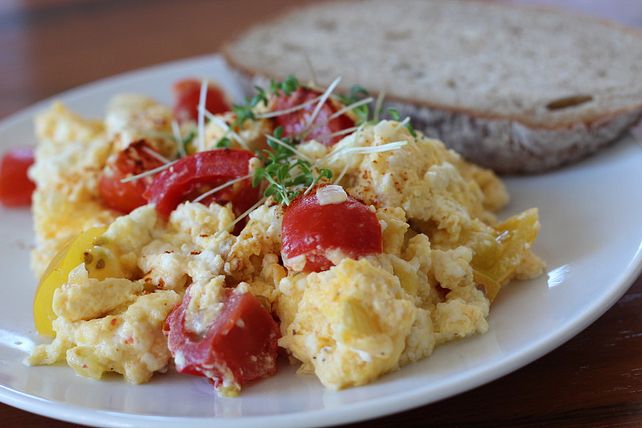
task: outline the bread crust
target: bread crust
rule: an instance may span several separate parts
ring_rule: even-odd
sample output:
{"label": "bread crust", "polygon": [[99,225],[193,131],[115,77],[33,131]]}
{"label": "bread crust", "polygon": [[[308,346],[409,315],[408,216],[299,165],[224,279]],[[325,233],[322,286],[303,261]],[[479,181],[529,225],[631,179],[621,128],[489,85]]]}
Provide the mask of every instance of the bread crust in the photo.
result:
{"label": "bread crust", "polygon": [[415,128],[420,129],[427,135],[441,140],[468,160],[502,174],[514,174],[537,173],[560,167],[588,156],[616,140],[642,118],[642,108],[630,109],[586,123],[582,122],[552,129],[531,127],[509,118],[487,118],[466,113],[413,105],[395,101],[386,103],[388,107],[396,108],[402,116],[406,115],[412,117]]}
{"label": "bread crust", "polygon": [[[510,117],[491,116],[472,111],[454,109],[443,106],[432,106],[428,103],[415,103],[389,97],[384,104],[385,108],[396,108],[402,116],[410,116],[416,129],[420,130],[428,136],[442,140],[445,144],[456,151],[469,161],[491,169],[501,174],[529,174],[542,172],[563,166],[586,157],[615,141],[642,119],[642,105],[638,105],[594,118],[588,121],[553,127],[535,127]],[[226,55],[227,61],[236,72],[248,93],[253,89],[254,84],[267,81],[274,77],[264,75],[241,66]]]}

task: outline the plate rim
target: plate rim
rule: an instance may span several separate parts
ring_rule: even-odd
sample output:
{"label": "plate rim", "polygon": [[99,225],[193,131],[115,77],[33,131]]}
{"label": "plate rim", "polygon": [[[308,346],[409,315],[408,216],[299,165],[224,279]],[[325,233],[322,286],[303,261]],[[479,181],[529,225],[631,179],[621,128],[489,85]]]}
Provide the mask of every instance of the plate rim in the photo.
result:
{"label": "plate rim", "polygon": [[35,111],[39,109],[43,109],[48,105],[57,100],[63,98],[71,98],[77,96],[82,96],[83,93],[95,86],[100,86],[112,84],[123,79],[131,78],[135,78],[139,75],[148,73],[154,69],[167,68],[180,65],[187,62],[197,62],[210,60],[217,61],[223,61],[222,54],[214,53],[180,58],[169,61],[153,63],[146,66],[132,69],[90,81],[54,94],[45,98],[40,99],[28,105],[0,118],[0,132],[15,125],[15,123],[24,120],[24,116],[32,116]]}
{"label": "plate rim", "polygon": [[[427,397],[421,387],[405,392],[347,404],[340,407],[273,415],[228,417],[197,417],[145,415],[92,409],[80,405],[55,401],[21,392],[0,384],[0,402],[25,411],[60,420],[94,426],[128,427],[159,426],[168,427],[189,425],[195,427],[255,427],[257,422],[285,427],[305,426],[312,427],[363,421],[400,412],[446,399],[455,395],[475,388],[504,376],[532,362],[562,345],[598,319],[622,297],[642,272],[642,239],[626,267],[613,282],[608,293],[599,300],[584,308],[579,315],[565,323],[561,329],[525,346],[519,351],[499,361],[506,364],[494,363],[495,367],[489,369],[484,366],[468,371],[467,375],[450,383],[438,394]],[[177,59],[127,71],[83,84],[41,100],[0,119],[0,133],[10,129],[26,119],[30,119],[36,112],[55,100],[62,98],[69,99],[80,96],[94,87],[115,84],[123,84],[122,80],[134,79],[151,72],[176,66],[183,66],[202,61],[222,61],[222,56],[216,53]]]}

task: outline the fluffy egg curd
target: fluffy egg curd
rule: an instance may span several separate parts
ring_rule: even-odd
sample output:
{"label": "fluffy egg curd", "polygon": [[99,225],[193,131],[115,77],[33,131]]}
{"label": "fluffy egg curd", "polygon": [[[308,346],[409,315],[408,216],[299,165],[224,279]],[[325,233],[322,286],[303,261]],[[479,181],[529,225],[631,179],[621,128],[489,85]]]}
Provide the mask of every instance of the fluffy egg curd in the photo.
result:
{"label": "fluffy egg curd", "polygon": [[508,202],[507,190],[493,172],[470,164],[440,142],[412,129],[407,120],[369,120],[362,115],[366,101],[336,96],[288,78],[231,110],[218,89],[220,107],[212,107],[217,88],[198,82],[182,81],[173,110],[143,96],[121,95],[110,102],[104,120],[88,120],[57,103],[36,118],[37,148],[35,166],[29,171],[37,186],[33,201],[37,245],[32,258],[33,271],[41,278],[34,302],[34,319],[39,333],[53,337],[51,343],[37,346],[27,361],[36,366],[64,361],[80,375],[99,380],[107,372],[121,373],[127,382],[142,383],[170,369],[208,378],[222,395],[237,395],[242,387],[276,373],[279,349],[285,350],[301,373],[314,374],[328,388],[339,389],[367,384],[406,365],[430,356],[436,346],[487,331],[491,303],[508,282],[540,276],[544,263],[530,250],[540,228],[536,208],[501,221],[494,214]]}

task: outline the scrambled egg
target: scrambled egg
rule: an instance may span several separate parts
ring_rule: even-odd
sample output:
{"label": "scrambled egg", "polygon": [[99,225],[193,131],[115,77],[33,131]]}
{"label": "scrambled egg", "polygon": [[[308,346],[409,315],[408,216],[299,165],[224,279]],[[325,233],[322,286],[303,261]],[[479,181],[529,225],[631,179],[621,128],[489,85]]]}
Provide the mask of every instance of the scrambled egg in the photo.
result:
{"label": "scrambled egg", "polygon": [[103,207],[97,197],[97,188],[98,176],[102,169],[111,150],[111,144],[105,133],[105,127],[102,122],[84,119],[73,113],[61,104],[57,103],[36,118],[36,134],[39,141],[35,154],[37,162],[30,171],[30,176],[36,184],[37,188],[33,196],[33,209],[37,246],[32,257],[32,266],[37,276],[41,275],[51,259],[68,240],[82,231],[91,227],[105,225],[113,221],[116,215]]}
{"label": "scrambled egg", "polygon": [[148,381],[154,372],[166,370],[171,356],[166,346],[162,328],[165,319],[174,306],[180,302],[180,297],[175,291],[159,291],[144,295],[144,284],[140,281],[131,281],[124,279],[108,279],[101,281],[89,278],[82,265],[70,274],[68,283],[54,294],[54,310],[58,316],[53,325],[57,335],[52,344],[37,347],[29,359],[30,364],[52,364],[64,359],[79,374],[99,380],[105,372],[113,371],[122,374],[128,382],[141,383]]}
{"label": "scrambled egg", "polygon": [[[112,103],[105,123],[81,119],[58,103],[36,120],[40,143],[32,176],[39,186],[33,202],[38,244],[32,264],[38,274],[67,238],[92,225],[109,224],[104,245],[120,278],[93,279],[83,263],[72,271],[66,284],[55,292],[54,302],[56,339],[50,344],[37,347],[29,361],[33,364],[49,364],[63,360],[79,374],[98,379],[107,371],[120,373],[131,383],[147,382],[154,372],[164,372],[172,361],[161,328],[166,317],[190,286],[191,299],[187,320],[195,332],[202,331],[214,317],[222,287],[236,286],[252,292],[279,317],[282,335],[279,343],[300,365],[301,373],[314,373],[326,387],[337,389],[369,383],[386,373],[429,356],[437,345],[487,331],[490,305],[498,290],[513,278],[530,278],[540,274],[544,263],[529,249],[529,242],[517,241],[511,227],[523,227],[520,218],[507,225],[498,222],[494,212],[506,204],[509,196],[493,173],[469,164],[438,141],[412,135],[400,122],[388,121],[364,126],[331,148],[312,142],[300,146],[299,151],[331,169],[347,193],[369,205],[375,211],[382,229],[383,253],[354,260],[337,255],[334,268],[318,273],[299,272],[294,265],[285,266],[280,255],[282,206],[268,202],[250,213],[248,223],[237,237],[230,232],[235,216],[230,206],[182,203],[167,222],[158,218],[154,206],[144,206],[121,218],[101,206],[96,196],[96,177],[110,155],[128,139],[152,135],[157,149],[171,157],[173,148],[167,144],[168,110],[143,97],[121,97]],[[207,129],[206,148],[211,148],[226,130],[212,121]],[[263,125],[245,129],[243,138],[260,148]],[[506,267],[508,273],[494,279],[482,268],[488,260]],[[395,151],[364,150],[396,142],[405,143]],[[510,260],[503,256],[506,242],[512,243]]]}
{"label": "scrambled egg", "polygon": [[32,207],[36,236],[36,248],[32,255],[32,268],[39,278],[52,258],[69,240],[80,232],[91,227],[108,225],[119,215],[103,206],[98,197],[98,179],[109,158],[132,141],[143,138],[165,155],[172,156],[176,150],[170,128],[172,110],[146,97],[138,95],[119,95],[109,103],[104,121],[85,119],[72,112],[60,103],[56,103],[36,117],[35,128],[38,143],[35,154],[36,163],[30,171],[30,177],[36,184]]}
{"label": "scrambled egg", "polygon": [[282,324],[283,337],[280,343],[302,362],[301,372],[314,372],[327,387],[337,388],[366,384],[387,372],[430,355],[436,345],[458,338],[486,331],[489,301],[475,285],[470,264],[472,252],[464,246],[453,250],[433,250],[427,235],[419,234],[407,239],[409,227],[402,209],[385,208],[376,212],[384,229],[384,254],[356,260],[345,259],[326,272],[306,274],[302,273],[285,278],[279,285],[278,313]]}

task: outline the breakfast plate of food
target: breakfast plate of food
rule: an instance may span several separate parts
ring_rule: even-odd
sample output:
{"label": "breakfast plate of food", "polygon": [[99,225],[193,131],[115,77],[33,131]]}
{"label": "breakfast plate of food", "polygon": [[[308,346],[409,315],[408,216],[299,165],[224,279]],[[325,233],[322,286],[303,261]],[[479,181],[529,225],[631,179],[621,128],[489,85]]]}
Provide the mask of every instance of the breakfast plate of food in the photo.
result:
{"label": "breakfast plate of food", "polygon": [[[165,64],[95,82],[40,103],[0,123],[0,145],[6,161],[21,166],[35,190],[15,177],[0,189],[6,206],[32,201],[31,210],[2,207],[0,265],[5,277],[0,314],[0,399],[8,404],[51,417],[89,425],[148,426],[321,426],[366,419],[433,402],[477,386],[515,370],[560,345],[596,319],[623,294],[642,269],[642,225],[629,214],[642,209],[642,148],[632,137],[624,135],[597,156],[538,175],[500,177],[490,169],[476,165],[428,134],[434,126],[412,119],[401,101],[338,75],[324,76],[310,63],[310,77],[257,75],[252,78],[228,53]],[[523,146],[505,172],[552,168],[550,151],[524,157]],[[583,156],[622,133],[634,114],[626,110],[610,127]],[[35,157],[31,166],[28,151],[10,148],[33,146]],[[505,143],[515,146],[521,131],[514,131]],[[478,129],[501,129],[500,123],[477,125]]]}
{"label": "breakfast plate of food", "polygon": [[[2,313],[3,401],[40,413],[88,424],[165,423],[253,425],[256,417],[282,425],[318,420],[325,424],[374,416],[443,398],[509,372],[562,343],[604,311],[624,292],[640,267],[640,227],[628,214],[640,207],[640,146],[627,137],[598,157],[568,168],[538,176],[506,178],[503,183],[488,170],[471,165],[388,110],[360,125],[358,115],[343,109],[360,100],[325,104],[325,117],[346,113],[347,129],[362,127],[325,145],[315,140],[295,146],[288,120],[306,100],[286,106],[277,105],[309,93],[313,110],[328,90],[311,88],[293,79],[279,82],[258,101],[242,132],[234,131],[232,115],[205,113],[210,118],[199,133],[199,120],[172,121],[172,85],[188,76],[208,76],[233,97],[242,92],[220,57],[206,57],[140,71],[81,88],[16,116],[2,126],[3,141],[32,142],[31,120],[35,112],[39,140],[35,156],[49,157],[30,171],[37,184],[33,208],[37,236],[34,251],[30,212],[3,208],[3,271],[8,279]],[[134,208],[117,192],[103,180],[119,172],[117,160],[138,147],[146,172],[126,171],[127,182],[148,187],[131,195],[151,194],[181,176],[181,164],[212,153],[225,158],[229,176],[207,175],[190,199],[232,188],[225,201],[165,202],[161,198]],[[196,355],[205,337],[210,351],[223,335],[211,329],[217,318],[209,313],[224,315],[237,331],[255,330],[258,345],[244,350],[234,363],[212,352]],[[494,264],[474,258],[469,246],[492,245],[484,254],[505,255],[512,262],[497,272]],[[275,174],[254,188],[249,180],[277,169],[282,157],[285,165],[301,164],[284,179]],[[432,180],[429,187],[441,204],[414,209],[411,204],[429,199],[411,181]],[[254,166],[240,141],[273,153]],[[432,211],[444,214],[444,231],[415,216]],[[103,139],[93,126],[116,126],[113,140]],[[399,162],[402,167],[377,175],[377,163]],[[172,123],[180,135],[194,136],[179,150]],[[77,149],[56,147],[56,141],[78,141]],[[466,218],[475,231],[453,232]],[[328,229],[342,232],[322,239],[312,236]],[[115,148],[125,138],[146,143]],[[42,278],[39,286],[28,265],[31,255],[33,268]],[[103,150],[101,168],[89,167]],[[264,124],[279,117],[283,125]],[[325,137],[342,131],[328,128]],[[221,349],[236,347],[223,341]],[[46,254],[58,253],[53,263]]]}

